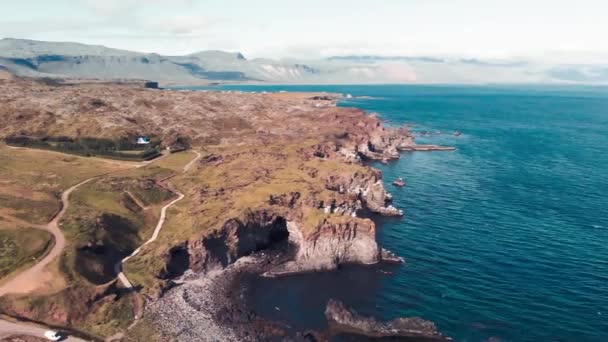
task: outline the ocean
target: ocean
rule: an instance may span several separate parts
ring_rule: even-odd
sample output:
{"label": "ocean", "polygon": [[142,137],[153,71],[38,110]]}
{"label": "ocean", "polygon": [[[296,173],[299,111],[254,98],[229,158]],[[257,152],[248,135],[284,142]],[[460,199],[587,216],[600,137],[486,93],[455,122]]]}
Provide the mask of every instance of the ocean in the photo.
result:
{"label": "ocean", "polygon": [[[342,101],[339,106],[354,107],[377,113],[391,125],[411,125],[418,142],[454,146],[457,151],[403,153],[401,159],[387,165],[373,164],[384,172],[385,186],[394,196],[394,204],[405,212],[404,218],[376,218],[379,244],[406,259],[404,266],[346,267],[336,272],[309,274],[277,279],[256,278],[248,285],[247,298],[262,316],[288,324],[295,330],[325,328],[323,311],[328,298],[338,298],[361,313],[385,320],[403,316],[418,316],[436,323],[440,331],[458,341],[484,341],[493,338],[497,341],[608,341],[608,152],[608,88],[579,86],[454,86],[379,85],[375,86],[226,86],[220,89],[259,91],[325,91],[351,94],[353,98]],[[390,184],[396,177],[403,177],[408,185],[398,189]]]}

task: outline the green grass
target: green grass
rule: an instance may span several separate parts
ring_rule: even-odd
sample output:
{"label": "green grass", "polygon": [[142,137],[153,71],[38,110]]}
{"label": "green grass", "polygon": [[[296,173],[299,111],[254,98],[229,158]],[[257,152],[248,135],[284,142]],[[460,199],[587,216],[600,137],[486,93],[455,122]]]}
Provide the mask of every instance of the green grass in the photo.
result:
{"label": "green grass", "polygon": [[63,326],[70,326],[77,331],[83,331],[96,337],[101,340],[120,331],[124,331],[133,319],[131,300],[133,294],[120,296],[96,294],[91,288],[82,285],[76,284],[57,293],[44,296],[34,295],[16,298],[6,297],[0,297],[0,306],[5,314],[16,316],[23,312],[27,312],[30,319],[52,325]]}
{"label": "green grass", "polygon": [[52,235],[45,231],[27,228],[3,229],[0,223],[0,279],[27,265],[35,263],[36,259],[41,258],[53,244]]}
{"label": "green grass", "polygon": [[[96,179],[76,189],[70,196],[70,206],[60,225],[69,243],[60,260],[60,268],[70,285],[89,295],[98,291],[98,286],[112,280],[115,275],[112,266],[149,238],[158,219],[160,205],[173,197],[172,193],[157,186],[153,180],[165,178],[172,174],[172,170],[153,165],[119,172]],[[106,337],[124,328],[132,321],[132,306],[129,297],[121,297],[114,300],[95,301],[84,316],[78,322],[79,328]],[[58,294],[41,298],[47,305],[53,303],[74,314],[80,306],[67,289]],[[129,203],[125,202],[124,192],[128,190],[142,202],[152,205],[147,211],[129,209]],[[104,244],[104,253],[87,251],[82,248],[94,244]]]}
{"label": "green grass", "polygon": [[[96,279],[95,283],[108,281],[113,276],[111,265],[127,255],[144,241],[145,235],[149,230],[143,213],[130,211],[122,201],[121,190],[115,190],[114,187],[121,188],[120,183],[115,180],[100,179],[84,185],[72,193],[70,207],[61,223],[61,228],[64,232],[70,244],[62,259],[64,273],[67,273],[72,281],[84,280],[81,275],[89,281]],[[106,252],[101,254],[81,252],[77,249],[89,244],[104,245]]]}
{"label": "green grass", "polygon": [[30,199],[10,196],[8,195],[0,194],[0,207],[9,208],[11,209],[11,215],[22,220],[35,224],[47,224],[52,218],[60,209],[60,201],[56,200],[35,201]]}
{"label": "green grass", "polygon": [[181,152],[173,153],[153,163],[156,166],[164,168],[173,170],[174,171],[181,172],[186,165],[194,158],[195,158],[195,154],[190,151],[183,151]]}
{"label": "green grass", "polygon": [[[112,266],[139,246],[150,237],[158,219],[161,204],[173,198],[173,194],[157,185],[154,179],[162,179],[172,174],[171,170],[152,165],[143,168],[133,169],[102,177],[81,186],[72,193],[70,199],[70,206],[60,225],[70,244],[61,258],[61,269],[71,282],[96,285],[110,281],[114,275]],[[133,210],[133,203],[126,200],[125,191],[129,191],[149,208],[148,210]],[[84,248],[87,246],[104,246],[102,252]]]}
{"label": "green grass", "polygon": [[[220,228],[230,219],[244,219],[249,211],[264,210],[280,215],[286,215],[289,208],[269,205],[269,197],[299,192],[301,201],[321,201],[328,203],[335,199],[339,202],[342,195],[324,187],[327,177],[370,172],[368,168],[355,164],[345,164],[338,160],[324,160],[317,158],[305,159],[301,157],[300,149],[310,147],[311,141],[301,143],[282,145],[248,146],[233,146],[225,148],[209,149],[205,155],[222,155],[225,161],[211,165],[205,165],[201,168],[175,177],[170,182],[187,196],[170,209],[162,232],[156,242],[145,247],[137,257],[130,259],[123,270],[134,283],[143,286],[145,292],[155,293],[161,281],[155,277],[165,266],[165,257],[168,249],[185,241]],[[322,210],[304,205],[301,226],[304,233],[315,231],[324,220],[333,220],[332,215],[325,214]]]}
{"label": "green grass", "polygon": [[[60,261],[62,272],[68,277],[68,283],[95,292],[96,281],[91,281],[90,273],[103,273],[105,259],[80,255],[83,246],[100,243],[114,247],[122,256],[148,239],[157,220],[146,216],[151,212],[157,213],[161,205],[173,198],[171,193],[157,186],[153,181],[175,175],[169,182],[187,196],[168,210],[167,220],[157,241],[144,247],[139,255],[129,260],[123,269],[133,284],[143,286],[142,295],[156,295],[165,282],[157,277],[166,265],[166,254],[171,247],[221,228],[229,219],[244,219],[250,211],[263,210],[284,216],[292,209],[268,203],[271,196],[289,196],[293,192],[298,192],[303,205],[300,224],[304,233],[313,232],[325,220],[340,220],[344,218],[326,214],[311,204],[321,202],[344,201],[346,195],[324,188],[328,177],[349,177],[356,173],[365,174],[371,171],[364,166],[317,158],[302,158],[302,151],[310,148],[315,142],[305,141],[300,143],[247,146],[239,145],[208,147],[206,154],[222,155],[223,161],[193,169],[184,175],[181,170],[195,155],[189,151],[170,155],[145,167],[118,172],[90,182],[75,191],[70,198],[71,205],[60,225],[70,243]],[[103,303],[81,324],[89,331],[110,331],[112,327],[124,326],[125,320],[130,320],[128,311],[120,303],[112,308]],[[128,191],[151,209],[146,211],[134,210],[131,204],[125,202],[124,191]],[[69,295],[47,299],[67,308],[75,305]],[[102,223],[111,215],[112,230]],[[86,268],[88,275],[83,276],[82,267]]]}
{"label": "green grass", "polygon": [[126,335],[123,340],[125,342],[158,342],[171,341],[175,340],[175,339],[164,336],[157,329],[155,324],[144,317],[144,318],[138,321],[132,328],[127,331]]}
{"label": "green grass", "polygon": [[111,159],[141,161],[154,159],[161,155],[159,148],[160,141],[157,140],[151,143],[146,149],[140,148],[127,140],[121,140],[103,139],[92,137],[82,137],[74,140],[57,137],[51,137],[50,141],[27,137],[7,137],[5,140],[6,144],[16,147],[25,147],[33,149],[46,150],[88,157],[95,156],[100,156]]}
{"label": "green grass", "polygon": [[94,176],[125,169],[128,168],[118,164],[101,160],[73,156],[49,151],[37,150],[12,149],[5,147],[0,147],[0,180],[10,182],[28,189],[32,189],[45,192],[62,191],[81,181]]}
{"label": "green grass", "polygon": [[0,147],[0,207],[0,211],[4,210],[4,214],[16,217],[30,223],[39,224],[46,224],[60,208],[60,194],[69,187],[91,177],[125,169],[125,166],[93,159],[81,158],[53,152],[21,149],[12,149],[5,147]]}

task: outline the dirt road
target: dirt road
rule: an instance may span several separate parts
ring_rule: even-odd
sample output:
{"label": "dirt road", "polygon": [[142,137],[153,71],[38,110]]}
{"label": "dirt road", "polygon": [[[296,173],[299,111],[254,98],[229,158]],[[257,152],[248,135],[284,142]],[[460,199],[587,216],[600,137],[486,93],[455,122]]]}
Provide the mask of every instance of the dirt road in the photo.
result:
{"label": "dirt road", "polygon": [[[176,191],[174,192],[179,196],[177,198],[166,205],[162,207],[160,217],[158,222],[154,230],[152,237],[143,244],[138,248],[130,255],[121,260],[122,261],[115,265],[115,270],[118,274],[118,278],[122,285],[126,288],[132,288],[132,285],[122,270],[122,265],[130,259],[135,256],[139,253],[142,247],[153,242],[157,239],[166,219],[166,210],[184,198],[184,194]],[[196,162],[197,160],[201,158],[201,154],[197,151],[193,151],[196,155],[196,157],[183,167],[183,173],[188,172]]]}
{"label": "dirt road", "polygon": [[62,193],[61,198],[62,205],[61,209],[48,224],[40,228],[49,232],[53,235],[55,242],[52,250],[48,253],[36,264],[30,268],[22,272],[12,279],[0,287],[0,296],[7,294],[20,294],[29,293],[52,281],[52,274],[45,268],[60,255],[64,248],[66,243],[64,235],[58,225],[59,222],[66,212],[69,206],[69,195],[77,188],[98,177],[92,177],[81,182],[73,186]]}
{"label": "dirt road", "polygon": [[[47,329],[40,327],[32,325],[20,323],[13,323],[8,321],[0,320],[0,339],[2,339],[10,336],[21,335],[26,335],[39,337],[44,339],[44,333]],[[85,340],[79,338],[73,337],[68,337],[61,341],[74,342],[85,342]]]}

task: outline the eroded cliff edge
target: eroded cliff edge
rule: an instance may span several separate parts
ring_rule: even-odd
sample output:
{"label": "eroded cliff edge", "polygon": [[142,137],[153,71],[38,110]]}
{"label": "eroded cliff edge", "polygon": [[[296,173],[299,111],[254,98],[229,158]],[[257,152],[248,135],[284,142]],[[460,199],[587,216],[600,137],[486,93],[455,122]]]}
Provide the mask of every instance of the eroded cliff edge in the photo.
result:
{"label": "eroded cliff edge", "polygon": [[[383,261],[398,262],[398,258],[381,248],[376,241],[376,226],[371,219],[362,217],[362,213],[374,213],[382,215],[399,216],[404,213],[391,205],[391,197],[383,186],[381,172],[365,164],[364,159],[378,160],[399,158],[399,150],[415,145],[412,137],[406,129],[389,129],[382,126],[377,117],[355,109],[339,108],[330,103],[325,108],[302,112],[286,114],[281,125],[265,128],[269,130],[281,129],[286,125],[300,134],[299,138],[283,137],[279,140],[206,146],[195,173],[175,179],[175,183],[186,192],[189,200],[169,223],[182,226],[167,229],[176,232],[189,226],[189,234],[182,233],[183,240],[173,242],[168,250],[150,250],[156,260],[162,260],[155,274],[157,279],[169,282],[187,270],[203,273],[224,268],[244,256],[284,240],[289,242],[292,259],[265,273],[269,276],[278,276],[292,273],[334,269],[344,263],[373,264]],[[304,127],[298,127],[304,115],[316,118],[317,123]],[[145,254],[139,261],[135,260],[131,267],[136,267],[150,255]],[[288,117],[300,117],[290,123]]]}

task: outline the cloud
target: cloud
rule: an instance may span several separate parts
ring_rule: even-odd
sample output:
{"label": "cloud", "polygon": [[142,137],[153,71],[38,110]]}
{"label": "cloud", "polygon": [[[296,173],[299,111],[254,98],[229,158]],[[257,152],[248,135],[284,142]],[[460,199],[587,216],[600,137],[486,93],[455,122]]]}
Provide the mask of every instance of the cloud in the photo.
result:
{"label": "cloud", "polygon": [[74,32],[85,29],[93,29],[105,27],[105,26],[102,22],[79,20],[71,20],[46,20],[24,21],[4,21],[0,22],[0,33],[2,36],[19,38],[44,33],[67,32]]}
{"label": "cloud", "polygon": [[178,35],[188,35],[208,30],[218,23],[218,19],[212,19],[208,17],[200,15],[175,15],[173,16],[169,16],[157,18],[149,18],[142,20],[139,24],[140,28],[147,30],[163,32]]}
{"label": "cloud", "polygon": [[154,6],[164,6],[173,8],[192,7],[194,4],[194,0],[85,0],[84,1],[73,0],[74,3],[80,4],[84,3],[84,6],[97,14],[114,15],[123,13],[127,13],[132,15],[135,11],[139,11]]}
{"label": "cloud", "polygon": [[67,0],[67,3],[72,5],[72,12],[66,12],[65,16],[46,16],[42,18],[23,17],[13,20],[0,20],[0,37],[24,38],[37,40],[68,41],[104,45],[117,48],[169,54],[192,52],[208,47],[205,42],[211,39],[211,34],[222,20],[188,10],[192,4],[192,0],[176,0],[172,1],[150,0],[143,1],[139,0]]}

